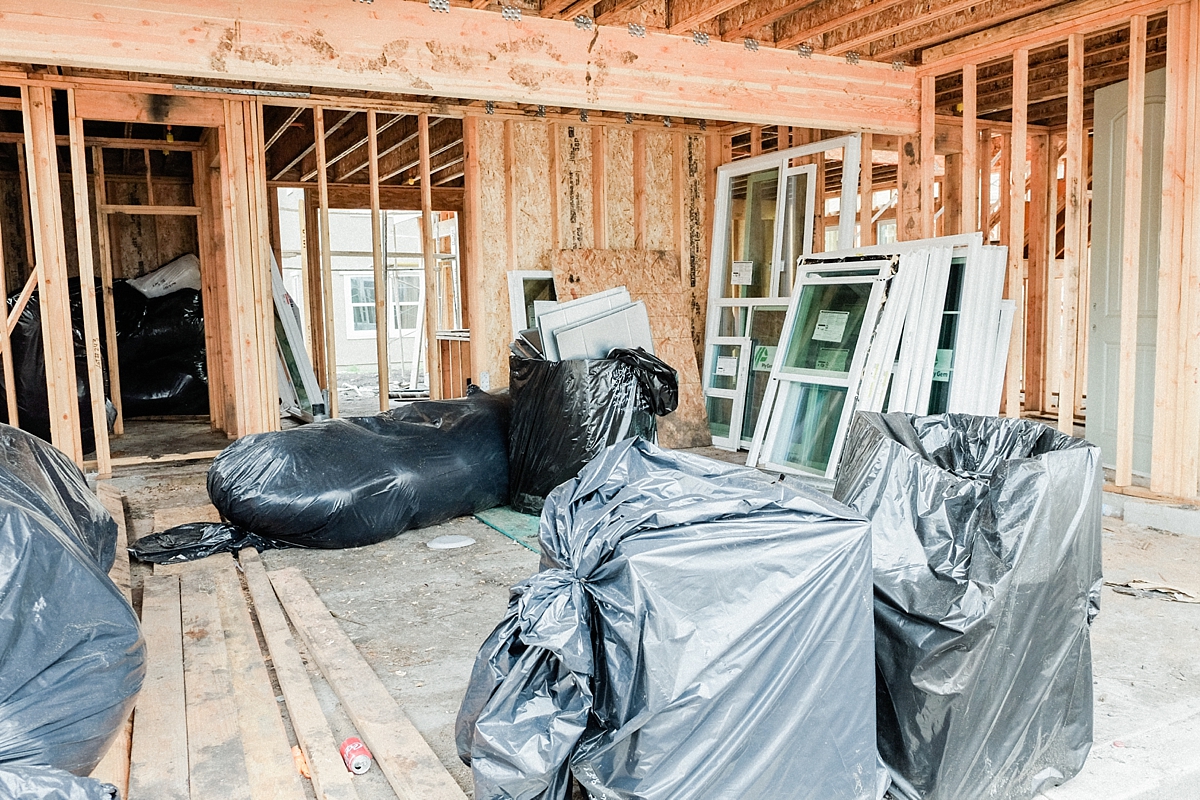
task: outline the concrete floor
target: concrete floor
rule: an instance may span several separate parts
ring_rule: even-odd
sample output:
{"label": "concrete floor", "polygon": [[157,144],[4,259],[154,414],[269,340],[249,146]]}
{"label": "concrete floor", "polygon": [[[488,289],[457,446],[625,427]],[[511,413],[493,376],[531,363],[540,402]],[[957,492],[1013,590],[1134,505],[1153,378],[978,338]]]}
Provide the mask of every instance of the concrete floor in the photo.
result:
{"label": "concrete floor", "polygon": [[[453,739],[453,724],[477,649],[506,610],[509,586],[537,571],[537,555],[469,517],[432,528],[410,532],[378,545],[346,551],[270,551],[262,557],[268,569],[295,566],[303,572],[459,783],[470,793],[470,774],[457,759]],[[1093,629],[1096,709],[1095,747],[1081,776],[1043,795],[1048,800],[1200,800],[1200,606],[1129,596],[1104,588],[1102,612]],[[1188,535],[1171,534],[1105,518],[1104,549],[1106,581],[1137,579],[1166,583],[1200,596],[1200,524]],[[148,533],[154,508],[205,503],[205,464],[182,464],[121,471],[115,481],[129,495],[134,536]],[[477,543],[461,550],[435,551],[425,546],[432,538],[449,533],[470,535]],[[317,675],[318,690],[339,734],[350,725]],[[359,783],[364,800],[393,797],[381,777]],[[728,460],[738,457],[705,448],[698,452]]]}

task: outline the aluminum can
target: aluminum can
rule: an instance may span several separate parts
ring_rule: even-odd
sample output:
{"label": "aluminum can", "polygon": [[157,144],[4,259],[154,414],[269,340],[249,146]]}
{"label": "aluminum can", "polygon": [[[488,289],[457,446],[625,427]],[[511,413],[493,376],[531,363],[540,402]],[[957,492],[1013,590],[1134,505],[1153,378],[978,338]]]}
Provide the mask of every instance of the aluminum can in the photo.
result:
{"label": "aluminum can", "polygon": [[363,774],[370,769],[372,762],[372,757],[366,745],[357,737],[349,737],[341,744],[339,750],[341,756],[348,769],[355,774]]}

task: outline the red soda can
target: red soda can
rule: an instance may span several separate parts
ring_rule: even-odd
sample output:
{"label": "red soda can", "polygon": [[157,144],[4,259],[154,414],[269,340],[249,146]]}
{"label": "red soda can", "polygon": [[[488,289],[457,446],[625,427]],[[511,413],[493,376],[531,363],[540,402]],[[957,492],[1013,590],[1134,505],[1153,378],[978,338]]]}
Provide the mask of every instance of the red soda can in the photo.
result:
{"label": "red soda can", "polygon": [[348,769],[355,774],[362,774],[370,769],[372,762],[372,757],[366,745],[357,737],[350,737],[343,742],[339,749],[340,754]]}

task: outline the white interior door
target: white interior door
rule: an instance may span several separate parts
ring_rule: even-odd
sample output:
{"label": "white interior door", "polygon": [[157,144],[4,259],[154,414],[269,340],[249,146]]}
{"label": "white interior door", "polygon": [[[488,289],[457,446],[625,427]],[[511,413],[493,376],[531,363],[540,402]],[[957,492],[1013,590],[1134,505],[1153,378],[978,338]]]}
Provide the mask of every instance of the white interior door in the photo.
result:
{"label": "white interior door", "polygon": [[[1104,466],[1115,465],[1121,301],[1120,294],[1127,100],[1127,81],[1095,91],[1090,316],[1088,359],[1086,437],[1101,447]],[[1164,139],[1165,71],[1159,70],[1146,75],[1146,88],[1138,327],[1133,464],[1134,473],[1148,474],[1150,469],[1154,397],[1162,170]]]}

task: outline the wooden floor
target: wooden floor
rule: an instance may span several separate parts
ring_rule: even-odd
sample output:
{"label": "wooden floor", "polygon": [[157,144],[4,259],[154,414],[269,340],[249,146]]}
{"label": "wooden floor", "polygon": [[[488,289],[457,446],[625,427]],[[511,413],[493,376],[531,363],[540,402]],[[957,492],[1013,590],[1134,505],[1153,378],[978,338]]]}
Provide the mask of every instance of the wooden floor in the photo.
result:
{"label": "wooden floor", "polygon": [[[353,775],[346,769],[301,657],[299,640],[333,689],[396,795],[404,800],[465,800],[464,794],[300,573],[292,569],[268,573],[253,550],[244,550],[236,561],[229,553],[186,564],[158,566],[142,580],[141,620],[148,651],[146,679],[131,720],[93,776],[117,785],[123,798],[134,800],[254,800],[358,800]],[[125,511],[122,497],[101,485],[100,496],[120,525],[119,557],[111,575],[130,597],[130,569],[125,548]],[[156,532],[184,522],[218,519],[210,506],[156,511]]]}

